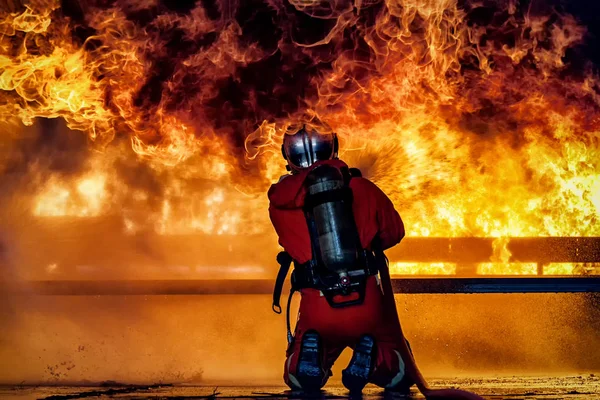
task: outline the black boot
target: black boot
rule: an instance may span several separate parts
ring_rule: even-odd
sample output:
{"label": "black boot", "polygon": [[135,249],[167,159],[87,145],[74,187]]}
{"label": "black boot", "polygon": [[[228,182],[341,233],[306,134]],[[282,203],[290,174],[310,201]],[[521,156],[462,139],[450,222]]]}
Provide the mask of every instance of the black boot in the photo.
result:
{"label": "black boot", "polygon": [[308,331],[302,337],[301,349],[296,373],[296,377],[301,386],[303,391],[308,392],[312,392],[319,391],[323,386],[325,379],[325,373],[322,368],[321,359],[321,340],[319,334],[315,331]]}
{"label": "black boot", "polygon": [[368,382],[373,371],[376,359],[376,346],[375,339],[369,335],[363,335],[354,349],[354,353],[350,362],[346,369],[342,371],[342,384],[352,393],[356,393],[361,392]]}

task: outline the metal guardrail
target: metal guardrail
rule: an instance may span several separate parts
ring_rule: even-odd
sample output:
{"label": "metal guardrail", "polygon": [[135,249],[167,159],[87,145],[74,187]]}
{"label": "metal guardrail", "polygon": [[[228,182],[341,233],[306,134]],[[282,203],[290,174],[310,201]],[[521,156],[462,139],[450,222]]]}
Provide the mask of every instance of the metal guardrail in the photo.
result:
{"label": "metal guardrail", "polygon": [[[32,253],[30,275],[35,281],[0,281],[0,291],[16,295],[197,295],[224,294],[270,294],[275,283],[269,279],[238,279],[240,272],[233,266],[252,265],[261,266],[249,278],[275,277],[277,247],[273,238],[267,235],[248,236],[241,240],[237,236],[185,235],[138,235],[116,234],[103,237],[102,247],[98,245],[98,230],[109,227],[110,231],[119,232],[115,227],[121,221],[102,219],[79,220],[63,219],[47,219],[40,222],[39,228],[22,250],[35,246],[36,252]],[[440,262],[457,264],[458,276],[396,277],[392,281],[396,293],[551,293],[600,292],[600,276],[578,276],[560,277],[543,275],[545,265],[552,263],[590,263],[597,268],[600,264],[600,237],[528,237],[506,238],[506,249],[510,254],[509,263],[536,263],[538,275],[528,276],[477,276],[477,264],[490,262],[494,253],[495,238],[462,238],[406,237],[400,244],[386,252],[391,262],[427,263]],[[118,277],[123,270],[131,271],[135,266],[135,251],[152,260],[160,260],[160,275],[154,275],[158,280],[102,280],[109,276]],[[44,280],[49,259],[59,267],[53,274],[54,280]],[[185,272],[178,274],[181,279],[174,279],[168,266],[176,266]],[[215,273],[196,269],[191,266],[210,266]],[[207,276],[233,279],[198,279]],[[70,251],[75,246],[78,251]]]}
{"label": "metal guardrail", "polygon": [[[263,279],[250,279],[246,280],[143,280],[129,281],[125,280],[53,281],[24,281],[0,282],[0,289],[5,293],[11,295],[98,296],[137,295],[264,295],[272,293],[274,281]],[[479,293],[575,293],[600,292],[600,276],[598,277],[496,277],[474,278],[441,278],[437,277],[421,278],[392,278],[394,292],[408,294]]]}
{"label": "metal guardrail", "polygon": [[[125,234],[120,227],[121,222],[108,219],[46,219],[37,221],[35,230],[16,246],[15,254],[26,254],[29,276],[44,280],[46,267],[51,263],[57,266],[53,279],[83,279],[109,277],[132,276],[131,271],[155,268],[159,274],[151,275],[159,279],[169,279],[169,268],[175,267],[181,271],[190,271],[190,278],[218,277],[223,278],[236,278],[240,276],[233,266],[249,266],[263,271],[248,277],[263,278],[275,276],[277,267],[275,257],[279,249],[274,235],[255,235],[245,236],[242,241],[238,236],[193,234],[188,235]],[[458,276],[477,276],[477,264],[490,262],[494,257],[494,246],[498,245],[497,239],[472,237],[454,238],[422,237],[405,237],[401,243],[386,252],[391,262],[423,263],[455,263]],[[505,255],[510,253],[507,263],[536,263],[538,276],[543,275],[545,265],[553,263],[595,263],[600,267],[600,237],[516,237],[502,239],[506,241]],[[206,266],[221,272],[206,274],[200,266]],[[98,232],[118,232],[110,235],[103,235],[99,244]]]}
{"label": "metal guardrail", "polygon": [[[419,237],[407,237],[398,245],[388,251],[388,258],[392,261],[421,262],[478,263],[489,262],[493,254],[493,244],[496,239],[472,237],[455,238]],[[511,254],[508,262],[528,262],[541,264],[556,263],[600,263],[600,237],[515,237],[506,239],[507,243],[506,248]]]}

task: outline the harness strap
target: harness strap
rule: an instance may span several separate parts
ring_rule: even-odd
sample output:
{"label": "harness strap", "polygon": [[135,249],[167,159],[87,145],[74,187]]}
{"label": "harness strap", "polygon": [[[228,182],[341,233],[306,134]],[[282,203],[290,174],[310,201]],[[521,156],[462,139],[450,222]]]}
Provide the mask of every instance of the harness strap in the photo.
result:
{"label": "harness strap", "polygon": [[[280,305],[280,300],[283,287],[293,259],[287,252],[283,251],[277,255],[277,261],[280,265],[275,284],[273,295],[272,309],[275,313],[280,314],[282,313],[282,309]],[[292,280],[292,287],[288,296],[286,310],[287,341],[291,344],[294,339],[291,328],[290,315],[291,302],[294,293],[298,290]]]}
{"label": "harness strap", "polygon": [[283,251],[277,255],[277,261],[280,265],[276,280],[275,285],[273,292],[273,296],[272,309],[275,313],[279,314],[283,313],[280,304],[280,300],[283,287],[292,262],[292,258],[287,252]]}

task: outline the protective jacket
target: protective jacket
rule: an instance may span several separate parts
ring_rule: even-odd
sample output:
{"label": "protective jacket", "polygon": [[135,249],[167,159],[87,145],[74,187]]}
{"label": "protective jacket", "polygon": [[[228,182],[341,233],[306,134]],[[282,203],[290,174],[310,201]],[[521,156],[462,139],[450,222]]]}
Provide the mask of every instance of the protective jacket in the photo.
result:
{"label": "protective jacket", "polygon": [[[268,195],[270,202],[269,212],[272,223],[279,237],[279,243],[290,255],[293,259],[300,263],[304,263],[312,258],[310,238],[303,211],[304,201],[306,194],[304,182],[309,172],[320,165],[326,164],[339,168],[348,167],[342,160],[336,160],[317,161],[310,167],[295,175],[287,175],[269,189]],[[356,177],[349,182],[354,196],[353,206],[354,216],[363,248],[370,249],[374,238],[378,235],[384,250],[389,248],[399,243],[405,234],[403,222],[388,197],[374,184],[367,179],[360,177]]]}

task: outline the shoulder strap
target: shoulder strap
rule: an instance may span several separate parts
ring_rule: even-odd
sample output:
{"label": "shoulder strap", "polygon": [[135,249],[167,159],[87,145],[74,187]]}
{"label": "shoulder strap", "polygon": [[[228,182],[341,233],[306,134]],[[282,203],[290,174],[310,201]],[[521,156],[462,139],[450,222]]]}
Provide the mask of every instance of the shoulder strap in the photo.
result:
{"label": "shoulder strap", "polygon": [[340,170],[344,178],[344,185],[347,186],[348,186],[352,177],[353,177],[348,167],[341,167]]}
{"label": "shoulder strap", "polygon": [[362,172],[357,168],[349,168],[349,172],[352,178],[353,177],[362,177]]}

